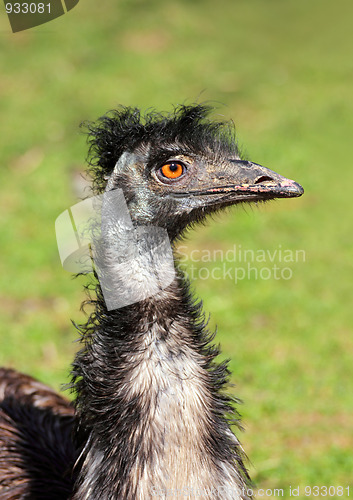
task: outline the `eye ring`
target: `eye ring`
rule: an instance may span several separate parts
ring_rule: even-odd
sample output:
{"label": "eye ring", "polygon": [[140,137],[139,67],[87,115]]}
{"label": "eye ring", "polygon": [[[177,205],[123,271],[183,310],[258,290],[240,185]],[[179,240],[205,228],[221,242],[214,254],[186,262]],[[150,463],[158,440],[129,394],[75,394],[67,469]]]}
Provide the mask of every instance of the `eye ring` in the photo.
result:
{"label": "eye ring", "polygon": [[187,169],[184,163],[178,160],[171,160],[162,165],[157,171],[158,177],[163,181],[174,181],[180,179],[185,173]]}

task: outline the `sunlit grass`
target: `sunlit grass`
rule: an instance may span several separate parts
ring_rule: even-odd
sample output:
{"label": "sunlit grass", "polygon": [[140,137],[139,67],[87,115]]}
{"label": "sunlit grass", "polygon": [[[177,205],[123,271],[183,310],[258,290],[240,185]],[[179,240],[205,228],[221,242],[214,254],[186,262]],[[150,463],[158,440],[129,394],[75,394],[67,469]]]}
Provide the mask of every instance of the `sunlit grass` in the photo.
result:
{"label": "sunlit grass", "polygon": [[[307,191],[301,199],[279,201],[245,210],[238,208],[216,218],[208,226],[190,234],[185,244],[189,253],[194,249],[229,249],[236,245],[246,249],[274,252],[277,248],[305,251],[305,260],[289,264],[293,274],[290,280],[262,279],[196,279],[193,285],[204,301],[206,311],[211,311],[211,327],[218,325],[218,341],[223,345],[223,356],[231,358],[233,390],[245,403],[240,409],[246,430],[240,437],[252,461],[251,472],[259,486],[272,488],[311,484],[347,486],[352,483],[352,356],[352,239],[350,187],[353,183],[351,162],[353,47],[351,28],[353,8],[349,0],[309,2],[265,0],[221,2],[114,2],[103,6],[93,2],[81,2],[68,14],[48,24],[13,36],[4,15],[0,18],[2,67],[0,84],[1,186],[1,334],[0,362],[30,373],[57,387],[68,380],[69,364],[77,347],[73,341],[77,335],[69,319],[84,320],[78,308],[84,296],[80,284],[60,267],[54,232],[54,219],[76,200],[73,190],[73,173],[83,167],[87,147],[77,125],[84,119],[94,119],[120,103],[169,110],[174,103],[211,100],[217,105],[216,117],[232,118],[236,123],[239,139],[250,158],[298,181]],[[219,261],[191,263],[212,270],[223,264]],[[232,268],[243,264],[227,262]]]}

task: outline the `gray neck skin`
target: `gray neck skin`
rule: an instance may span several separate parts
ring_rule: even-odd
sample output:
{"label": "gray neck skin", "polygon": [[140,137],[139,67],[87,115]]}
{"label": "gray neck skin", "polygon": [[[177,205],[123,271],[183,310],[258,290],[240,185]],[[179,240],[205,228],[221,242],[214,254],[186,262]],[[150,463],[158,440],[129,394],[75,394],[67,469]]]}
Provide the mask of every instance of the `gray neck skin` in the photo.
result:
{"label": "gray neck skin", "polygon": [[[168,287],[156,294],[133,304],[107,311],[100,286],[96,287],[97,297],[95,313],[81,329],[83,348],[77,355],[73,365],[73,380],[75,388],[78,421],[77,440],[82,452],[77,464],[77,479],[73,500],[99,499],[142,500],[150,498],[172,498],[188,491],[191,497],[231,499],[247,499],[245,486],[247,479],[241,447],[230,429],[227,418],[233,411],[229,400],[221,391],[229,373],[224,365],[217,365],[213,360],[218,351],[209,345],[209,335],[203,322],[201,309],[190,296],[187,284],[179,272]],[[110,226],[100,250],[101,263],[107,275],[116,275],[116,235]],[[125,293],[127,284],[134,278],[139,282],[144,270],[143,264],[140,269],[131,271],[131,267],[119,268],[119,279],[114,281],[115,294]]]}

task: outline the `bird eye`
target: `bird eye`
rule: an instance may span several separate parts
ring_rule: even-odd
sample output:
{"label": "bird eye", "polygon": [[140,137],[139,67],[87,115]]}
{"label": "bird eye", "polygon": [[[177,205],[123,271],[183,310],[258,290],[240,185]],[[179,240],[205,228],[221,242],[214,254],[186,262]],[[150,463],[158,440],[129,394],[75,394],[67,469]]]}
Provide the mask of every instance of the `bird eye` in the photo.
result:
{"label": "bird eye", "polygon": [[179,178],[185,173],[186,169],[185,165],[181,162],[173,161],[165,164],[157,171],[159,172],[161,177],[164,178],[171,180],[177,179]]}

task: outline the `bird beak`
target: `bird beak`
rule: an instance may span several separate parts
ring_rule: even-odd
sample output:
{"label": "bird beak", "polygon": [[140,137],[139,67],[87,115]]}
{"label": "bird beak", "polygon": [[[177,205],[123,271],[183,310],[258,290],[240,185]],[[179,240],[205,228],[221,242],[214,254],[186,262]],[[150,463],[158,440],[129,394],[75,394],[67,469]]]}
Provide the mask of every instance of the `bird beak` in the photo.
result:
{"label": "bird beak", "polygon": [[189,191],[189,195],[204,196],[210,197],[208,204],[221,203],[230,204],[247,201],[258,201],[276,198],[283,198],[298,197],[302,195],[304,191],[301,185],[294,181],[286,178],[267,168],[252,162],[239,160],[230,160],[221,169],[217,168],[209,175],[207,184],[202,189]]}

